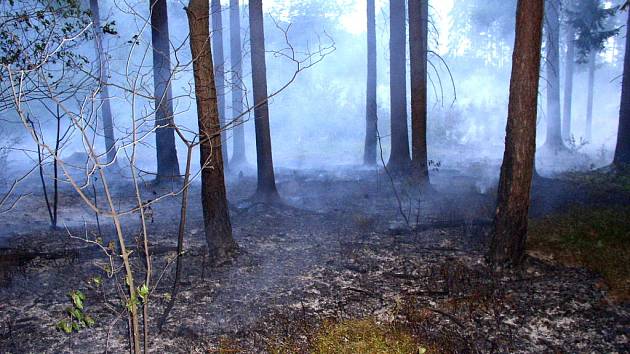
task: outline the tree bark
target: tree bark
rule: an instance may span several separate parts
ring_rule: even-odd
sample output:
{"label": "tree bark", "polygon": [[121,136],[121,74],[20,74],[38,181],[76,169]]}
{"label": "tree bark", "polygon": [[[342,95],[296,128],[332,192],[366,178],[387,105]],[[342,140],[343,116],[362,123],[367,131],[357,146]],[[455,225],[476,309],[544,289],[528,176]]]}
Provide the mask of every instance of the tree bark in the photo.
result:
{"label": "tree bark", "polygon": [[366,128],[364,150],[364,165],[372,166],[376,164],[377,144],[377,63],[376,40],[375,11],[375,0],[367,0],[367,77],[366,100]]}
{"label": "tree bark", "polygon": [[554,151],[557,151],[564,148],[561,131],[560,92],[560,88],[559,69],[560,65],[559,56],[559,37],[560,23],[559,18],[560,0],[545,0],[545,18],[547,45],[546,60],[547,90],[547,128],[545,145]]}
{"label": "tree bark", "polygon": [[[613,163],[618,168],[622,168],[630,166],[630,49],[630,36],[626,35],[626,49],[624,57],[624,62],[621,97],[619,119],[616,148]],[[626,29],[630,24],[630,16],[628,16]]]}
{"label": "tree bark", "polygon": [[205,233],[210,255],[215,262],[219,262],[230,256],[238,247],[233,239],[225,188],[217,94],[214,78],[209,29],[209,9],[208,0],[190,0],[187,12],[190,31],[190,43],[193,62],[193,68],[200,140],[201,155],[200,160],[202,168],[201,178],[202,182],[202,203]]}
{"label": "tree bark", "polygon": [[409,18],[409,36],[411,71],[411,103],[412,125],[412,173],[421,185],[425,185],[429,184],[427,141],[427,70],[428,48],[428,0],[409,0],[408,4]]}
{"label": "tree bark", "polygon": [[[219,120],[222,128],[225,126],[226,117],[225,112],[225,60],[223,42],[223,31],[221,0],[211,0],[212,23],[212,41],[213,57],[215,65],[214,69],[218,103]],[[226,171],[228,168],[228,161],[227,152],[226,133],[223,129],[221,132],[221,140],[224,165]]]}
{"label": "tree bark", "polygon": [[152,31],[153,65],[155,108],[156,144],[157,164],[157,182],[179,178],[180,172],[175,141],[174,130],[167,125],[174,125],[171,82],[170,49],[167,4],[166,0],[150,0],[151,21]]}
{"label": "tree bark", "polygon": [[101,111],[103,126],[103,132],[108,164],[113,163],[115,159],[116,155],[115,136],[113,128],[113,118],[111,109],[108,82],[109,75],[103,45],[99,6],[97,0],[90,0],[90,8],[94,31],[94,40],[96,53],[98,64],[99,89],[101,104]]}
{"label": "tree bark", "polygon": [[262,5],[262,0],[250,0],[249,7],[250,38],[251,54],[252,80],[254,104],[255,127],[257,159],[257,173],[258,177],[256,194],[253,198],[269,202],[275,202],[279,198],[275,183],[275,178],[273,165],[267,96],[266,62],[265,57],[264,28]]}
{"label": "tree bark", "polygon": [[241,37],[240,12],[240,5],[239,0],[230,0],[230,59],[232,70],[232,77],[231,75],[232,84],[231,88],[232,92],[232,115],[234,120],[233,125],[233,153],[230,165],[237,169],[246,166],[247,162],[245,148],[245,139],[244,120],[240,116],[243,112],[243,79]]}
{"label": "tree bark", "polygon": [[506,130],[505,149],[498,190],[498,203],[494,220],[494,230],[489,253],[489,260],[496,265],[517,265],[524,259],[531,185],[534,164],[538,89],[540,66],[540,51],[542,38],[543,0],[518,0],[516,17],[516,31],[510,87],[507,125]]}
{"label": "tree bark", "polygon": [[405,0],[390,0],[390,89],[391,117],[390,121],[391,127],[391,149],[390,158],[387,165],[390,170],[395,173],[406,172],[410,166],[410,157],[407,120],[406,69],[406,21]]}
{"label": "tree bark", "polygon": [[562,122],[562,134],[564,141],[571,138],[572,103],[573,85],[575,58],[575,31],[569,23],[566,27],[567,27],[566,39],[567,43],[567,47],[565,63],[565,72],[564,95]]}
{"label": "tree bark", "polygon": [[594,84],[596,65],[596,60],[597,56],[595,50],[591,50],[589,54],[588,73],[588,84],[587,101],[586,114],[585,137],[586,141],[591,142],[592,138],[592,126],[593,112],[594,90]]}

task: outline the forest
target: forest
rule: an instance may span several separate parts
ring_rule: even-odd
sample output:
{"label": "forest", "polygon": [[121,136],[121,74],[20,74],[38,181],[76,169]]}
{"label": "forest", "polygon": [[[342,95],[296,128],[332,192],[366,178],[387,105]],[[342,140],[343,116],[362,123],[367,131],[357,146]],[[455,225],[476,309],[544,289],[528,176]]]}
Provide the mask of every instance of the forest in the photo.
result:
{"label": "forest", "polygon": [[630,353],[630,63],[629,0],[0,0],[0,353],[401,353]]}

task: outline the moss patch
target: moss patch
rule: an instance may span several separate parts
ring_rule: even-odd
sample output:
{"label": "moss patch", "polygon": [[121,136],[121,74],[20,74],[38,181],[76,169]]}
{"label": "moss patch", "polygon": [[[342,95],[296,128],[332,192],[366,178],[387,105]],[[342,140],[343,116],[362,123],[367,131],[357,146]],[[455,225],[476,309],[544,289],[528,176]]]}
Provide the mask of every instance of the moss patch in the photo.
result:
{"label": "moss patch", "polygon": [[349,320],[337,323],[326,322],[311,342],[311,347],[309,352],[317,354],[330,354],[334,353],[339,354],[361,353],[388,354],[406,354],[424,352],[423,348],[416,345],[412,337],[407,333],[402,330],[388,326],[380,325],[371,319],[362,319],[358,320]]}
{"label": "moss patch", "polygon": [[620,301],[630,301],[630,207],[626,207],[599,209],[587,209],[581,208],[573,209],[563,214],[549,216],[543,219],[530,221],[528,243],[528,249],[537,253],[547,255],[565,264],[572,266],[582,266],[601,274],[609,287],[611,297]]}

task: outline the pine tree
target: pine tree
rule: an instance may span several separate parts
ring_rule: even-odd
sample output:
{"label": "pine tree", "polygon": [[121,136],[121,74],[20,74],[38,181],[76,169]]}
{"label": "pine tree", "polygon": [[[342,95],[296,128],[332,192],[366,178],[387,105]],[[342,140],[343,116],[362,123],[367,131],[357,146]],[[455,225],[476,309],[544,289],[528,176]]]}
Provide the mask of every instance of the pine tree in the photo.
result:
{"label": "pine tree", "polygon": [[525,254],[525,243],[527,235],[528,214],[532,177],[534,169],[538,91],[541,55],[542,27],[544,7],[543,0],[519,0],[517,5],[516,30],[510,86],[507,125],[506,129],[505,148],[498,191],[498,200],[494,223],[494,228],[489,255],[490,261],[497,265],[516,265],[522,262]]}
{"label": "pine tree", "polygon": [[238,247],[233,239],[224,179],[222,149],[217,95],[210,41],[209,24],[209,6],[207,0],[190,0],[187,10],[190,32],[190,43],[193,62],[193,68],[200,140],[200,161],[202,168],[201,178],[202,190],[202,203],[204,222],[204,228],[210,256],[214,262],[221,262],[232,255]]}
{"label": "pine tree", "polygon": [[150,0],[152,36],[154,89],[155,111],[157,170],[156,182],[179,178],[180,172],[175,141],[175,131],[169,126],[174,125],[171,80],[170,46],[167,4],[166,0]]}

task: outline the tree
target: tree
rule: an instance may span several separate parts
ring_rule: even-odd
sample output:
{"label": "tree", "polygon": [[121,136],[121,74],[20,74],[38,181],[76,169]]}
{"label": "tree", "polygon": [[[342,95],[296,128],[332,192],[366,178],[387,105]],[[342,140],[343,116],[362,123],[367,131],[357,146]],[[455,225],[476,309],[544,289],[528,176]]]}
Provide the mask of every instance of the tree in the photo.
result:
{"label": "tree", "polygon": [[[222,128],[225,126],[225,71],[225,60],[223,44],[223,30],[221,0],[211,0],[212,24],[212,39],[213,57],[215,65],[215,75],[218,104],[219,120]],[[223,129],[221,132],[221,137],[223,160],[227,168],[228,162],[227,151],[226,134]]]}
{"label": "tree", "polygon": [[193,68],[199,130],[201,157],[202,202],[205,232],[209,253],[215,262],[224,260],[236,251],[237,246],[233,238],[225,187],[221,138],[221,128],[219,119],[218,104],[213,62],[211,51],[209,27],[209,6],[207,0],[190,0],[187,12],[190,30],[190,43],[193,62]]}
{"label": "tree", "polygon": [[251,51],[252,83],[253,91],[257,160],[257,190],[254,199],[258,199],[266,202],[278,202],[279,196],[276,188],[272,154],[268,102],[264,34],[264,27],[262,7],[262,0],[251,0],[249,4],[250,41]]}
{"label": "tree", "polygon": [[[572,106],[573,84],[575,60],[575,30],[572,24],[568,21],[565,26],[566,36],[566,47],[567,45],[565,60],[565,70],[564,93],[563,101],[562,124],[562,136],[564,140],[571,139]],[[572,1],[567,1],[566,7],[570,12]]]}
{"label": "tree", "polygon": [[101,112],[105,145],[107,157],[107,163],[113,163],[116,156],[115,137],[113,127],[113,121],[110,100],[108,81],[109,75],[103,46],[102,35],[103,30],[101,29],[99,5],[97,0],[90,0],[90,8],[94,30],[94,41],[98,65],[99,90],[101,101]]}
{"label": "tree", "polygon": [[[618,168],[630,166],[630,54],[628,49],[625,50],[624,62],[621,98],[619,120],[616,148],[613,163]],[[630,47],[630,36],[626,36],[626,48]],[[628,16],[626,27],[630,26],[630,16]]]}
{"label": "tree", "polygon": [[392,172],[399,173],[408,170],[410,164],[409,141],[408,135],[407,116],[406,69],[406,21],[405,0],[390,0],[390,91],[391,113],[390,123],[391,129],[390,140],[391,138],[391,149],[390,158],[387,165]]}
{"label": "tree", "polygon": [[377,133],[377,64],[376,41],[375,8],[375,0],[367,0],[367,78],[366,101],[366,128],[364,150],[364,165],[376,165]]}
{"label": "tree", "polygon": [[589,54],[588,65],[588,90],[587,95],[586,116],[585,139],[590,142],[592,139],[592,128],[593,112],[594,90],[595,73],[596,67],[597,56],[595,51],[591,51]]}
{"label": "tree", "polygon": [[560,90],[559,68],[560,66],[559,56],[560,24],[560,0],[545,0],[545,20],[546,42],[546,64],[547,98],[547,113],[546,111],[547,127],[545,146],[554,152],[565,148],[562,138],[561,127]]}
{"label": "tree", "polygon": [[173,112],[171,80],[170,48],[167,5],[166,0],[150,0],[151,21],[152,31],[153,65],[155,108],[157,169],[156,182],[179,178],[180,174],[174,131],[170,126],[174,124]]}
{"label": "tree", "polygon": [[458,56],[465,57],[466,62],[474,61],[474,65],[479,65],[480,60],[485,67],[502,68],[509,63],[509,56],[513,42],[515,20],[513,15],[516,8],[516,0],[455,0],[451,16],[453,23],[449,36],[449,49]]}
{"label": "tree", "polygon": [[412,141],[412,172],[422,185],[427,185],[429,182],[427,148],[427,79],[428,33],[428,0],[409,0],[408,6],[409,16],[409,37],[411,69],[411,87]]}
{"label": "tree", "polygon": [[[55,98],[62,101],[73,98],[80,92],[91,91],[92,87],[85,83],[93,83],[95,80],[87,80],[90,74],[84,66],[91,61],[78,49],[90,38],[91,32],[90,12],[82,6],[81,2],[73,0],[60,0],[52,2],[48,0],[32,0],[30,1],[3,1],[0,16],[0,112],[14,108],[11,82],[8,78],[9,71],[19,71],[21,76],[20,86],[16,88],[22,97],[31,104],[44,102],[50,99],[49,94],[42,89],[42,81],[58,89]],[[46,69],[45,75],[40,76],[42,69]]]}
{"label": "tree", "polygon": [[[2,114],[0,125],[0,162],[6,162],[8,151],[21,141],[22,133],[17,131],[19,118],[24,118],[25,128],[37,146],[32,150],[38,155],[35,159],[43,191],[43,195],[52,228],[57,228],[59,199],[59,153],[74,132],[71,124],[62,130],[62,125],[71,120],[60,106],[72,105],[83,97],[90,97],[83,102],[96,102],[91,100],[103,86],[94,77],[100,78],[104,57],[100,55],[96,74],[83,66],[91,61],[81,54],[81,45],[94,39],[97,57],[102,43],[100,21],[97,9],[87,10],[80,1],[64,0],[52,2],[44,0],[2,2],[0,8],[0,113],[12,110],[11,114]],[[105,112],[111,112],[107,93],[102,103],[105,123],[106,146],[110,143],[107,153],[110,163],[115,155],[110,113],[108,130]],[[49,197],[44,167],[50,159],[52,166],[52,198]],[[0,204],[6,202],[15,191],[11,187],[0,199]],[[46,141],[47,132],[49,127],[54,139],[50,146]],[[17,101],[26,103],[30,109],[18,108]],[[89,121],[96,123],[91,110],[86,110],[90,113]],[[14,178],[15,185],[26,176]],[[94,146],[94,141],[90,139],[87,145]],[[13,80],[17,74],[20,80]]]}
{"label": "tree", "polygon": [[241,116],[243,112],[243,79],[241,37],[240,12],[240,5],[239,0],[230,0],[230,60],[232,73],[231,78],[232,112],[234,129],[233,130],[233,152],[230,164],[235,170],[247,166],[247,162],[245,148],[245,138],[244,121]]}
{"label": "tree", "polygon": [[590,141],[592,137],[592,129],[594,88],[597,54],[604,49],[606,42],[609,38],[618,34],[620,29],[611,25],[609,21],[615,14],[615,8],[604,8],[601,0],[577,0],[575,9],[569,12],[570,23],[575,28],[577,35],[576,46],[578,50],[578,62],[584,63],[588,63],[588,91],[586,109],[586,129],[585,134],[586,140]]}
{"label": "tree", "polygon": [[541,55],[543,8],[543,0],[518,0],[516,17],[516,31],[511,78],[504,154],[498,190],[498,202],[494,220],[494,227],[489,256],[490,261],[497,265],[517,265],[523,260],[525,252],[525,243],[527,234],[528,214],[532,176],[534,168],[538,89]]}

